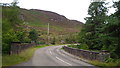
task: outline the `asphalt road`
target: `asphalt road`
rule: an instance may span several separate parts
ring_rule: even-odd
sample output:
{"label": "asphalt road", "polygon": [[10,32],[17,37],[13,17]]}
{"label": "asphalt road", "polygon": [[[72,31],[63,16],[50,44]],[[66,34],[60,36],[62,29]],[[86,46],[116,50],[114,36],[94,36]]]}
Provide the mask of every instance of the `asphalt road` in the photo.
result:
{"label": "asphalt road", "polygon": [[18,66],[93,66],[93,65],[86,63],[82,61],[78,60],[73,57],[69,56],[66,52],[61,49],[62,46],[47,46],[49,47],[40,48],[36,50],[33,56],[29,61],[19,64],[15,65]]}

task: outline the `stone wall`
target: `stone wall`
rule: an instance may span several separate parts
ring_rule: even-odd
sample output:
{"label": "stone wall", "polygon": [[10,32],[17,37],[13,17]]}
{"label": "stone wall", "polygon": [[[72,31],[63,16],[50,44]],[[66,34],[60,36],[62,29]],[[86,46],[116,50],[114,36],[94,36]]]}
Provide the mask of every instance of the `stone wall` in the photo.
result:
{"label": "stone wall", "polygon": [[95,52],[87,50],[80,49],[72,48],[65,46],[63,46],[63,49],[67,52],[74,55],[87,60],[96,60],[104,62],[105,60],[105,59],[110,57],[110,53],[106,52],[107,51]]}
{"label": "stone wall", "polygon": [[16,42],[12,42],[11,45],[10,54],[17,54],[21,52],[21,51],[33,46],[35,46],[35,43],[24,43]]}

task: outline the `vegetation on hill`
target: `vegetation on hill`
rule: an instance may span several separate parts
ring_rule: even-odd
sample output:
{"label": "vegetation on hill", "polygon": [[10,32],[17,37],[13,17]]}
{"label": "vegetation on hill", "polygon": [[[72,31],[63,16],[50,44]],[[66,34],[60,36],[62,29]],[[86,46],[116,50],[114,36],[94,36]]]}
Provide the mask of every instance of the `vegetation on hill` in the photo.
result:
{"label": "vegetation on hill", "polygon": [[20,18],[20,8],[17,6],[15,5],[18,3],[14,2],[11,4],[8,5],[10,6],[2,5],[2,13],[3,11],[2,15],[3,19],[2,17],[2,50],[3,54],[9,54],[10,52],[11,43],[14,42],[31,42],[31,39],[28,37],[29,33],[30,32],[26,32],[23,27],[21,27],[23,24],[23,22]]}
{"label": "vegetation on hill", "polygon": [[[53,42],[55,39],[55,43],[59,43],[60,45],[61,41],[62,40],[63,40],[67,43],[71,43],[72,41],[76,41],[74,37],[74,39],[75,40],[71,40],[72,39],[70,36],[73,36],[73,34],[75,38],[76,34],[77,33],[81,30],[81,29],[83,25],[84,24],[80,22],[75,20],[70,20],[63,16],[53,12],[41,10],[35,9],[29,9],[31,10],[23,9],[21,8],[20,10],[21,14],[21,18],[24,22],[24,26],[22,27],[27,28],[27,31],[30,31],[28,30],[34,29],[38,31],[39,40],[37,41],[40,41],[42,43],[47,43],[48,39],[48,33],[47,35],[48,29],[48,22],[50,25],[50,31],[49,29],[50,35],[49,33],[50,37],[49,35],[50,39],[50,43],[54,43]],[[69,38],[68,40],[68,35],[69,37]]]}
{"label": "vegetation on hill", "polygon": [[79,31],[81,28],[83,24],[84,23],[78,22],[80,21],[70,20],[63,16],[53,12],[40,10],[34,9],[26,10],[28,9],[19,9],[21,10],[21,14],[22,18],[24,21],[24,22],[28,23],[26,24],[31,26],[32,29],[32,27],[36,29],[43,30],[47,32],[47,26],[49,22],[50,24],[50,32],[51,34],[55,34],[59,35],[66,34],[69,32],[69,33],[78,32],[79,32]]}
{"label": "vegetation on hill", "polygon": [[63,16],[53,12],[40,10],[34,9],[29,10],[20,8],[17,6],[15,5],[18,3],[14,2],[10,4],[0,4],[2,7],[2,18],[3,16],[2,23],[2,40],[3,44],[2,42],[3,49],[2,50],[3,53],[8,54],[10,53],[10,47],[12,42],[23,42],[28,43],[34,41],[37,43],[42,44],[44,44],[48,42],[48,23],[50,23],[49,40],[50,40],[49,43],[54,44],[58,44],[62,42],[60,41],[65,41],[62,43],[70,43],[74,41],[75,41],[76,32],[79,32],[82,27],[83,23],[80,22],[75,20],[70,20]]}
{"label": "vegetation on hill", "polygon": [[10,43],[14,41],[19,41],[19,39],[17,37],[16,33],[13,31],[20,30],[20,28],[16,26],[20,25],[20,21],[21,22],[18,17],[19,12],[18,7],[14,6],[9,7],[3,6],[2,13],[3,11],[2,15],[3,19],[2,17],[2,52],[4,53],[8,53],[10,49]]}
{"label": "vegetation on hill", "polygon": [[120,45],[119,47],[120,41],[119,42],[120,38],[120,17],[119,19],[120,15],[120,1],[117,2],[114,2],[114,8],[116,8],[117,9],[115,13],[110,15],[107,15],[108,9],[106,6],[106,3],[104,2],[92,2],[89,7],[88,11],[88,15],[90,15],[90,17],[86,17],[86,22],[83,29],[82,30],[79,34],[79,38],[78,39],[81,44],[80,46],[87,47],[87,49],[96,50],[106,50],[110,52],[111,56],[111,58],[113,58],[108,60],[114,62],[116,61],[112,60],[113,59],[120,59]]}

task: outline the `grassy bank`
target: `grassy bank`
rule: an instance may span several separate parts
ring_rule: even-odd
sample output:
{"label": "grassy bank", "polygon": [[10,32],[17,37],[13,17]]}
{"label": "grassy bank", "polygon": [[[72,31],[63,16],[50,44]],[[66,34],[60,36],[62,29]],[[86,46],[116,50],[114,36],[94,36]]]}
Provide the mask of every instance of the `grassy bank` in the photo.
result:
{"label": "grassy bank", "polygon": [[120,65],[119,61],[118,63],[110,62],[106,63],[106,62],[94,61],[89,61],[89,63],[102,68],[113,68],[117,66],[120,66]]}
{"label": "grassy bank", "polygon": [[8,66],[18,64],[22,62],[24,62],[30,59],[35,51],[36,49],[41,48],[48,46],[49,45],[40,45],[42,46],[37,46],[29,48],[25,50],[18,54],[8,55],[3,55],[2,58],[2,66]]}

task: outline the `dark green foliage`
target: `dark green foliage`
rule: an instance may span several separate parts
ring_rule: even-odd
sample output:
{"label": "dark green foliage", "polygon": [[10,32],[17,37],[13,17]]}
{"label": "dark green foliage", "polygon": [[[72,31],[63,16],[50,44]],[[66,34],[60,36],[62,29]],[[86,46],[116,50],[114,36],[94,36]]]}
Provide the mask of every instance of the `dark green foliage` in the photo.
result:
{"label": "dark green foliage", "polygon": [[41,41],[36,43],[41,45],[42,43],[42,45],[46,43]]}
{"label": "dark green foliage", "polygon": [[[116,58],[116,59],[120,58],[120,45],[119,47],[120,41],[119,42],[120,38],[120,0],[119,2],[115,2],[114,5],[115,8],[117,8],[117,11],[113,14],[109,16],[106,15],[107,11],[107,8],[104,6],[107,5],[103,2],[95,2],[91,3],[88,10],[88,15],[89,13],[90,17],[86,17],[85,20],[86,20],[86,24],[85,24],[83,29],[82,30],[79,34],[79,41],[81,44],[86,44],[91,51],[91,49],[94,50],[108,50],[111,54],[111,58]],[[82,45],[81,47],[85,47],[86,46]]]}
{"label": "dark green foliage", "polygon": [[55,45],[56,40],[55,36],[52,40],[51,44]]}
{"label": "dark green foliage", "polygon": [[106,37],[104,40],[106,40],[104,42],[105,46],[102,48],[106,47],[106,51],[107,50],[111,52],[111,57],[113,58],[120,59],[120,44],[119,46],[120,42],[119,39],[120,41],[120,1],[117,2],[116,3],[115,1],[114,6],[117,10],[114,14],[110,15],[108,19],[107,20],[108,22],[104,28],[104,33]]}
{"label": "dark green foliage", "polygon": [[18,17],[19,15],[19,11],[18,7],[14,6],[10,6],[10,7],[3,6],[2,13],[3,11],[2,16],[3,18],[2,19],[3,23],[2,21],[2,48],[3,46],[2,51],[4,53],[9,53],[10,47],[11,42],[18,41],[20,40],[17,38],[16,32],[15,34],[16,29],[20,29],[16,26],[19,25],[21,22]]}
{"label": "dark green foliage", "polygon": [[66,36],[65,41],[67,43],[71,43],[69,44],[73,43],[76,43],[77,41],[77,33],[73,34],[70,34]]}
{"label": "dark green foliage", "polygon": [[86,44],[85,44],[76,45],[79,47],[79,49],[83,49],[88,50],[88,45]]}
{"label": "dark green foliage", "polygon": [[93,49],[96,50],[97,48],[97,50],[101,49],[102,45],[101,47],[102,44],[98,44],[102,41],[98,40],[100,39],[100,36],[99,36],[101,33],[101,29],[104,24],[106,16],[107,10],[107,8],[102,5],[106,4],[103,2],[95,2],[91,3],[88,10],[88,15],[89,13],[90,17],[86,17],[86,23],[83,30],[82,29],[81,36],[82,34],[81,39],[83,41],[80,41],[88,45],[89,49]]}
{"label": "dark green foliage", "polygon": [[3,54],[9,54],[10,52],[11,43],[14,42],[29,42],[30,40],[27,35],[27,34],[23,29],[21,26],[22,24],[22,19],[21,21],[20,16],[19,7],[18,7],[13,3],[12,5],[8,6],[2,6],[2,13],[3,11],[2,15],[3,19],[2,17],[2,50]]}
{"label": "dark green foliage", "polygon": [[79,44],[81,45],[68,45],[68,47],[74,48],[85,49],[83,50],[88,50],[88,45],[84,44]]}
{"label": "dark green foliage", "polygon": [[16,35],[19,40],[19,42],[28,43],[31,41],[28,36],[27,34],[29,34],[27,32],[23,31],[16,31],[15,33]]}
{"label": "dark green foliage", "polygon": [[36,29],[35,31],[34,29],[29,32],[29,37],[32,41],[37,42],[38,35]]}

